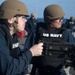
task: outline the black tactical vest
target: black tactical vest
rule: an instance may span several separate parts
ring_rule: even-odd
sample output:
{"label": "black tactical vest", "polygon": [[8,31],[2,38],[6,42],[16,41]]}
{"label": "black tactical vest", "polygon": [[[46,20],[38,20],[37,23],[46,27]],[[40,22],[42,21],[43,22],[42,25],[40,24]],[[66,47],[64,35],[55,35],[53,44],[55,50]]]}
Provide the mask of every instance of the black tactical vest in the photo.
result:
{"label": "black tactical vest", "polygon": [[9,32],[7,32],[7,30],[5,28],[0,25],[0,31],[3,35],[4,36],[6,41],[7,41],[7,45],[10,51],[9,51],[11,56],[14,58],[15,56],[16,58],[19,52],[18,50],[19,44],[17,38],[18,37],[14,34],[12,38]]}
{"label": "black tactical vest", "polygon": [[[60,28],[60,29],[57,29],[54,32],[50,32],[50,30],[48,30],[47,26],[43,23],[37,28],[37,35],[36,38],[37,38],[37,44],[38,42],[42,42],[45,43],[44,45],[46,45],[43,50],[44,51],[44,54],[47,54],[48,52],[46,53],[46,50],[49,45],[48,44],[46,44],[47,42],[50,42],[51,43],[52,42],[52,43],[62,43],[62,42],[64,43],[67,42],[67,36],[66,35],[65,29]],[[40,57],[41,65],[43,65],[43,66],[48,66],[49,65],[49,66],[55,67],[55,68],[64,63],[65,57],[63,54],[57,53],[56,52],[54,53],[51,52],[49,56],[45,55]],[[45,42],[46,42],[46,43]]]}

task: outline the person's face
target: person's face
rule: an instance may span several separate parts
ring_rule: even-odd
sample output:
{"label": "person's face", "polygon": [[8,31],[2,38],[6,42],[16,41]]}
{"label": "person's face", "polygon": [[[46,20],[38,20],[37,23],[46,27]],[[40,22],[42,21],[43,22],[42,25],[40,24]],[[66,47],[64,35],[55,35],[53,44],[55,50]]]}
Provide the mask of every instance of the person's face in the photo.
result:
{"label": "person's face", "polygon": [[27,20],[25,16],[19,16],[18,19],[17,29],[20,29],[18,30],[22,31],[26,28],[25,27]]}
{"label": "person's face", "polygon": [[31,17],[33,20],[35,18],[35,14],[32,14]]}
{"label": "person's face", "polygon": [[51,22],[51,27],[58,28],[60,28],[62,26],[63,18],[56,18],[58,19],[53,19]]}
{"label": "person's face", "polygon": [[13,24],[16,19],[16,17],[12,17],[14,18],[7,19],[9,30],[10,28],[10,34],[13,35],[14,33],[14,28],[12,24]]}

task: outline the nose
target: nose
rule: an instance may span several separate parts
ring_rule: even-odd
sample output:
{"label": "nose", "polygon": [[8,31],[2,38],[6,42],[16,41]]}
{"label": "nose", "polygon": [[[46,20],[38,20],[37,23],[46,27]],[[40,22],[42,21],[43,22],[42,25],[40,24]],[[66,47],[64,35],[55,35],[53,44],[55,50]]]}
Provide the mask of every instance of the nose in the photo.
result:
{"label": "nose", "polygon": [[25,17],[25,22],[27,22],[27,19]]}

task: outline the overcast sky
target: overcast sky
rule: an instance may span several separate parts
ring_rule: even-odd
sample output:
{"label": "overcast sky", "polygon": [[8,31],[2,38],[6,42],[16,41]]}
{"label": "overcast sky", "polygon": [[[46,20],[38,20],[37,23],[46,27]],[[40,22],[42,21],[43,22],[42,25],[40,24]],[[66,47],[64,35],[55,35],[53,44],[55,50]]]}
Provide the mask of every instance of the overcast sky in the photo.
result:
{"label": "overcast sky", "polygon": [[[43,11],[46,6],[52,4],[56,4],[60,5],[63,9],[65,13],[65,18],[70,18],[70,16],[74,16],[75,18],[75,0],[19,0],[26,4],[27,8],[28,8],[28,12],[29,14],[33,12],[37,14],[35,15],[39,18],[42,18],[43,16]],[[0,0],[0,3],[4,2],[2,1],[4,0]]]}

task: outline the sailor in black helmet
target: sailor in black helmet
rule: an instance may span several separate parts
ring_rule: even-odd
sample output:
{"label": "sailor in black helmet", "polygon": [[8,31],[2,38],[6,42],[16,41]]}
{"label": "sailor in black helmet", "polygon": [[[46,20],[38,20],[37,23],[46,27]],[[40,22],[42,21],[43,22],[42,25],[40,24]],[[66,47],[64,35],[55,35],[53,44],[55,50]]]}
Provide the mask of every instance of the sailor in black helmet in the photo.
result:
{"label": "sailor in black helmet", "polygon": [[24,51],[21,51],[19,47],[19,43],[18,42],[16,33],[19,32],[23,31],[25,27],[26,21],[27,23],[26,17],[29,16],[28,13],[27,8],[24,3],[23,3],[18,0],[7,0],[3,2],[0,7],[0,74],[3,75],[16,75],[23,74],[24,70],[25,72],[25,67],[26,69],[28,65],[31,60],[32,57],[34,56],[38,56],[42,54],[42,52],[43,46],[42,48],[43,43],[37,44],[30,48],[31,49],[27,49],[25,50],[24,48]]}
{"label": "sailor in black helmet", "polygon": [[[32,44],[34,43],[38,43],[40,40],[40,42],[44,42],[47,41],[45,42],[59,43],[63,43],[67,42],[70,43],[74,43],[74,38],[69,30],[64,29],[63,26],[64,11],[63,10],[60,6],[56,4],[54,4],[47,6],[44,10],[44,15],[43,13],[44,17],[44,22],[41,22],[37,24],[37,29],[35,33],[33,34],[36,34],[36,38],[35,36],[34,39],[32,43]],[[61,56],[57,53],[50,53],[49,56],[46,55],[38,57],[33,58],[32,62],[33,64],[33,68],[31,74],[34,75],[36,74],[34,72],[38,70],[40,75],[66,75],[65,71],[64,73],[64,67],[62,67],[66,65],[61,65],[64,63],[65,55],[63,56],[62,54]],[[32,35],[31,35],[28,37],[27,44],[29,46],[31,45],[29,41],[29,39],[30,39],[34,36]],[[47,47],[42,50],[44,51],[48,48]],[[45,51],[44,54],[46,54]],[[37,70],[35,68],[37,67]],[[49,46],[48,44],[47,46]]]}

